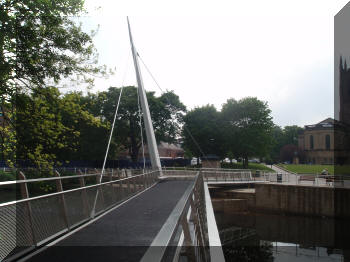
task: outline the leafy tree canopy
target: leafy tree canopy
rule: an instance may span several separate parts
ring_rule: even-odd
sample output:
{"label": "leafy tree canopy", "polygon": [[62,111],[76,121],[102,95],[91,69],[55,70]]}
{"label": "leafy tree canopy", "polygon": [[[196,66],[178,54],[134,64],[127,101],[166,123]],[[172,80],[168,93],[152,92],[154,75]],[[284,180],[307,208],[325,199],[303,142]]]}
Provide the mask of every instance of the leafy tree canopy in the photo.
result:
{"label": "leafy tree canopy", "polygon": [[186,149],[192,152],[194,156],[199,157],[210,154],[221,155],[220,149],[222,144],[221,143],[219,113],[213,105],[207,105],[202,107],[198,107],[192,110],[187,113],[184,119],[183,138],[184,145]]}
{"label": "leafy tree canopy", "polygon": [[[29,0],[25,1],[13,0],[3,0],[0,6],[0,23],[1,27],[0,42],[0,79],[1,93],[0,95],[2,99],[9,99],[14,96],[16,92],[20,92],[37,87],[41,88],[46,86],[49,80],[57,84],[62,77],[67,78],[73,75],[84,76],[87,74],[97,74],[103,72],[102,68],[96,67],[97,55],[92,42],[92,36],[82,31],[81,27],[70,18],[78,16],[83,12],[83,0],[66,0],[44,1]],[[93,80],[85,78],[85,81],[91,82]]]}
{"label": "leafy tree canopy", "polygon": [[[107,124],[103,123],[88,112],[78,103],[81,97],[81,93],[71,93],[61,96],[57,88],[48,87],[37,92],[35,90],[31,95],[23,94],[18,94],[17,99],[16,120],[15,124],[17,137],[16,160],[26,160],[33,164],[39,168],[51,168],[54,164],[59,165],[61,161],[78,160],[82,159],[86,160],[99,159],[103,156],[107,142],[109,128]],[[21,161],[16,164],[20,165]]]}
{"label": "leafy tree canopy", "polygon": [[201,156],[204,154],[214,154],[222,158],[229,156],[230,158],[237,157],[245,158],[245,165],[247,165],[249,157],[258,157],[267,155],[271,146],[271,134],[273,126],[272,118],[270,114],[271,112],[266,103],[253,97],[248,97],[240,100],[230,99],[223,105],[222,109],[219,113],[213,105],[209,105],[194,109],[187,114],[184,119],[185,124],[183,132],[184,146],[196,156]]}
{"label": "leafy tree canopy", "polygon": [[269,152],[271,144],[271,134],[273,126],[273,123],[270,110],[266,102],[261,101],[254,97],[247,97],[237,101],[231,98],[223,105],[221,113],[226,137],[227,137],[227,141],[226,145],[228,146],[227,152],[230,151],[244,159],[244,165],[247,166],[249,157],[261,157],[267,155]]}
{"label": "leafy tree canopy", "polygon": [[[119,145],[120,149],[126,149],[134,162],[137,162],[139,151],[142,145],[140,129],[140,113],[138,105],[138,97],[137,88],[131,86],[123,87],[123,89],[114,135],[114,142]],[[181,129],[181,125],[183,121],[183,114],[187,108],[182,104],[177,95],[172,92],[163,93],[159,98],[155,96],[154,92],[147,92],[147,98],[149,105],[154,129],[157,142],[162,141],[171,143],[176,142],[180,135]],[[86,101],[87,108],[90,113],[104,121],[112,123],[118,99],[122,88],[111,87],[108,91],[95,94],[88,94]],[[144,142],[146,142],[146,135],[143,133]],[[144,133],[144,127],[142,129]]]}

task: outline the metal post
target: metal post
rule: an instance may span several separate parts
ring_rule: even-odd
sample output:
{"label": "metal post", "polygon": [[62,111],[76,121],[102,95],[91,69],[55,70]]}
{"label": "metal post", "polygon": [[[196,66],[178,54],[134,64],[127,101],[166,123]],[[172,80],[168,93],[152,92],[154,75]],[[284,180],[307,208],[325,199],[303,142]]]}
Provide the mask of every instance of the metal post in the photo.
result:
{"label": "metal post", "polygon": [[[102,176],[100,180],[100,174],[97,173],[96,176],[96,184],[98,185],[96,191],[97,191],[95,199],[95,204],[94,206],[96,205],[98,196],[99,194],[101,197],[102,204],[104,207],[105,200],[104,202],[104,197],[102,188],[101,188],[102,186],[97,184],[103,183],[102,182],[102,178],[103,180]],[[94,216],[96,212],[95,213],[95,208],[94,208],[93,213],[92,215]],[[96,168],[95,167],[95,171],[97,171],[98,172]]]}
{"label": "metal post", "polygon": [[[82,191],[82,195],[83,205],[84,211],[87,217],[89,217],[89,206],[88,202],[87,193],[85,186],[85,181],[84,177],[79,177],[79,183],[81,188],[85,188]],[[83,175],[82,171],[79,169],[80,176],[81,175]]]}
{"label": "metal post", "polygon": [[[29,201],[27,201],[26,204],[26,206],[28,210],[29,221],[25,220],[26,226],[26,233],[31,233],[31,236],[28,237],[28,239],[32,239],[33,242],[36,247],[37,243],[33,225],[33,217],[31,205]],[[29,198],[29,194],[27,186],[27,183],[21,183],[20,186],[22,200],[23,199]],[[19,171],[19,180],[26,180],[26,178],[23,172],[21,171]],[[26,223],[30,222],[29,223],[29,224]],[[29,226],[29,230],[28,228]]]}
{"label": "metal post", "polygon": [[150,113],[147,99],[146,94],[144,89],[138,61],[137,56],[138,55],[133,42],[129,21],[127,18],[129,33],[130,41],[132,52],[136,74],[137,81],[139,90],[140,101],[143,114],[146,134],[148,146],[149,153],[151,161],[152,167],[153,168],[161,171],[161,165],[156,141]]}
{"label": "metal post", "polygon": [[124,197],[124,195],[123,184],[121,180],[119,182],[120,187],[120,191],[121,201]]}
{"label": "metal post", "polygon": [[[60,194],[61,199],[62,203],[62,210],[65,222],[67,226],[68,230],[70,230],[70,227],[68,219],[67,209],[66,205],[65,198],[64,194]],[[61,179],[57,179],[56,182],[57,193],[58,192],[63,192],[63,188]],[[56,177],[60,177],[60,174],[56,169],[54,173]]]}
{"label": "metal post", "polygon": [[132,178],[133,186],[133,193],[137,192],[136,191],[136,182],[135,184],[136,180],[135,182],[136,177],[134,177]]}
{"label": "metal post", "polygon": [[127,181],[127,190],[129,196],[131,192],[130,182],[130,178],[128,178]]}
{"label": "metal post", "polygon": [[196,261],[195,258],[194,248],[192,242],[190,231],[186,215],[183,215],[182,219],[181,220],[181,224],[183,229],[184,235],[184,243],[186,247],[186,251],[189,261]]}

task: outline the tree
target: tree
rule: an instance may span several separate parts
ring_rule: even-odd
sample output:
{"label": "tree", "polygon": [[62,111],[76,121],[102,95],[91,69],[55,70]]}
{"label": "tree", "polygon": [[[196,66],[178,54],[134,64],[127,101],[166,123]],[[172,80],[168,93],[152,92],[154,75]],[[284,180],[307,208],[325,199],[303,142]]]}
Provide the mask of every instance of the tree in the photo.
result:
{"label": "tree", "polygon": [[97,55],[92,42],[92,36],[82,31],[81,27],[70,18],[79,15],[83,12],[83,0],[30,1],[4,0],[0,6],[0,21],[2,32],[0,35],[0,77],[1,95],[2,99],[9,99],[19,92],[35,88],[42,88],[46,86],[48,81],[51,80],[57,84],[62,77],[67,78],[72,76],[73,74],[85,77],[88,74],[96,74],[101,72],[102,68],[96,67]]}
{"label": "tree", "polygon": [[268,107],[266,102],[261,101],[254,97],[247,97],[237,101],[231,98],[223,105],[221,113],[222,120],[225,136],[227,140],[226,144],[228,148],[226,152],[230,151],[236,155],[243,158],[243,166],[248,167],[248,157],[262,157],[268,154],[271,146],[271,134],[273,126],[272,118],[270,114],[271,111]]}
{"label": "tree", "polygon": [[[140,129],[140,114],[138,104],[138,97],[137,88],[131,86],[123,87],[123,91],[119,108],[117,121],[113,138],[115,143],[120,147],[127,150],[133,162],[137,162],[140,149],[142,145]],[[176,142],[180,135],[181,125],[183,121],[183,112],[187,109],[180,101],[178,96],[172,92],[163,93],[160,97],[155,97],[154,92],[147,92],[147,99],[149,104],[152,121],[157,142],[162,141],[171,143]],[[118,99],[122,88],[111,87],[107,92],[102,92],[96,95],[89,95],[87,98],[87,109],[93,114],[103,120],[112,123]],[[146,135],[142,126],[144,140],[146,140]]]}
{"label": "tree", "polygon": [[[286,126],[282,129],[281,127],[277,126],[274,127],[272,134],[272,139],[273,141],[270,155],[273,161],[273,162],[286,161],[291,161],[292,157],[287,157],[287,159],[283,158],[282,160],[281,155],[282,157],[281,151],[285,145],[293,145],[297,146],[298,142],[298,135],[302,128],[295,125],[291,126]],[[299,152],[299,155],[302,156],[301,152]],[[284,152],[283,155],[285,155]]]}
{"label": "tree", "polygon": [[[96,66],[97,62],[97,54],[92,42],[93,31],[91,34],[84,33],[79,25],[70,18],[78,16],[83,12],[83,0],[32,1],[4,0],[0,6],[0,23],[1,27],[0,42],[0,87],[1,113],[4,119],[4,125],[0,128],[1,148],[7,152],[2,156],[7,158],[10,162],[16,158],[16,145],[20,146],[20,154],[29,155],[44,161],[45,157],[51,162],[53,156],[48,153],[40,154],[45,151],[44,145],[50,141],[43,141],[52,138],[46,137],[36,138],[43,142],[41,150],[38,146],[35,151],[24,153],[27,148],[19,143],[16,138],[17,117],[24,117],[22,108],[31,107],[35,115],[26,115],[29,119],[20,118],[18,122],[25,121],[32,126],[36,120],[43,125],[37,130],[44,130],[46,123],[50,126],[53,122],[47,123],[42,119],[49,119],[56,122],[56,128],[60,126],[58,120],[46,114],[45,109],[41,118],[40,110],[33,105],[25,105],[26,102],[31,103],[33,98],[24,94],[37,94],[54,95],[53,97],[47,97],[48,100],[57,98],[51,91],[47,92],[44,89],[53,85],[57,85],[63,77],[65,81],[70,78],[81,79],[81,83],[93,84],[91,76],[105,74],[105,68]],[[34,100],[34,104],[41,105],[43,101]],[[19,109],[19,114],[15,113]]]}
{"label": "tree", "polygon": [[303,130],[302,128],[296,125],[291,125],[293,126],[285,126],[283,130],[284,136],[284,145],[291,144],[298,145],[298,137],[299,133]]}
{"label": "tree", "polygon": [[184,126],[182,135],[185,149],[191,151],[194,156],[199,157],[203,157],[203,155],[211,154],[215,154],[221,156],[222,152],[221,148],[223,144],[222,137],[220,134],[220,124],[219,113],[213,105],[207,105],[202,107],[198,107],[188,112],[184,118]]}
{"label": "tree", "polygon": [[271,161],[275,163],[280,161],[280,151],[285,142],[283,129],[282,128],[278,126],[274,126],[272,132],[272,144],[270,153]]}
{"label": "tree", "polygon": [[305,153],[301,150],[294,144],[286,144],[288,145],[284,145],[280,150],[280,160],[283,162],[287,162],[292,163],[294,157],[298,157],[301,162],[303,162],[305,159]]}
{"label": "tree", "polygon": [[[62,124],[80,133],[76,140],[77,145],[74,151],[63,152],[65,153],[57,158],[63,160],[102,160],[105,154],[111,126],[110,123],[95,117],[87,111],[87,106],[84,102],[85,98],[81,92],[72,92],[64,95],[61,100],[63,106],[61,114],[62,114]],[[117,145],[112,141],[110,146],[108,158],[110,158],[117,153]]]}
{"label": "tree", "polygon": [[[39,91],[34,90],[32,94],[17,94],[16,122],[15,123],[17,138],[16,156],[18,160],[27,160],[38,168],[46,169],[50,169],[55,165],[59,165],[64,161],[83,159],[93,159],[98,155],[100,160],[104,154],[108,136],[108,126],[97,119],[83,108],[79,103],[80,93],[70,93],[62,97],[58,89],[53,87],[49,88],[48,87]],[[21,161],[17,161],[17,166],[20,166]]]}

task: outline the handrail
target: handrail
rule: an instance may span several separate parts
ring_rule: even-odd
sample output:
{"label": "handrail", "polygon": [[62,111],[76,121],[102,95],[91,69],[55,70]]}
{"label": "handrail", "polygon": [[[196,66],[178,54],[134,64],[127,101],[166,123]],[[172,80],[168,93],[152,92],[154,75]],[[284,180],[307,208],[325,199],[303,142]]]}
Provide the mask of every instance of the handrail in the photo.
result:
{"label": "handrail", "polygon": [[[71,179],[83,177],[88,177],[100,175],[100,173],[95,173],[91,174],[87,174],[68,176],[50,177],[39,178],[33,179],[15,180],[6,181],[0,182],[0,186],[5,185],[18,184],[25,183],[29,183],[46,181],[50,181],[66,179]],[[110,172],[107,171],[103,174],[106,176],[112,172]],[[158,172],[156,171],[150,171],[153,172]],[[135,176],[134,174],[133,176]]]}
{"label": "handrail", "polygon": [[83,177],[87,177],[100,175],[100,173],[97,173],[93,174],[88,174],[69,176],[52,177],[38,178],[34,179],[16,180],[6,181],[0,182],[0,186],[5,185],[18,184],[25,183],[29,183],[46,181],[50,181],[66,179],[71,179]]}
{"label": "handrail", "polygon": [[[225,261],[222,250],[209,193],[208,188],[205,186],[202,173],[198,172],[193,184],[187,189],[171,213],[161,229],[142,258],[142,262],[158,261],[158,262],[170,259],[173,261],[180,261],[180,249],[184,249],[184,253],[187,257],[188,261]],[[177,249],[171,251],[170,248]],[[208,212],[210,213],[208,218]]]}
{"label": "handrail", "polygon": [[189,206],[189,200],[198,179],[198,172],[195,181],[193,185],[187,188],[187,189],[181,198],[178,202],[168,218],[151,244],[149,249],[146,252],[141,260],[142,262],[161,261],[163,257],[165,252],[176,232],[176,230],[180,222],[180,219]]}
{"label": "handrail", "polygon": [[[8,254],[12,253],[11,257],[7,258],[6,261],[13,261],[23,254],[33,250],[34,247],[42,245],[54,238],[67,232],[80,225],[93,219],[90,214],[92,206],[91,200],[96,194],[96,190],[103,189],[99,195],[96,214],[100,214],[140,192],[142,192],[156,183],[159,171],[153,171],[151,172],[88,186],[84,186],[77,188],[29,198],[27,196],[23,199],[0,204],[0,214],[8,214],[0,216],[0,233],[1,237],[0,256],[0,261],[5,258]],[[22,223],[15,222],[18,217]]]}
{"label": "handrail", "polygon": [[206,210],[208,230],[208,237],[210,252],[210,261],[225,261],[224,255],[223,253],[222,246],[219,233],[217,227],[216,221],[213,208],[211,199],[207,183],[205,183],[204,186],[205,196]]}
{"label": "handrail", "polygon": [[52,196],[65,195],[63,194],[79,191],[88,189],[96,187],[100,187],[104,185],[113,184],[117,182],[119,182],[135,178],[136,177],[141,177],[145,175],[152,174],[157,172],[159,171],[153,171],[151,172],[133,176],[105,182],[98,184],[91,185],[83,187],[61,191],[43,195],[13,201],[2,203],[0,203],[0,207],[6,206],[8,205],[17,204],[30,201],[35,200],[52,197]]}

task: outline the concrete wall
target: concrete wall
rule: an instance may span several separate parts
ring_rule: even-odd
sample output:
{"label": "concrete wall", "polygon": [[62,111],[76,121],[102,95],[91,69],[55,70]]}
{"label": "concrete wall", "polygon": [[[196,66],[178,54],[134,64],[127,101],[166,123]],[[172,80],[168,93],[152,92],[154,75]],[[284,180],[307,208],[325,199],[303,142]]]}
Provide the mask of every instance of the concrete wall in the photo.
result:
{"label": "concrete wall", "polygon": [[223,212],[226,214],[234,214],[237,212],[244,212],[248,210],[247,200],[245,199],[212,199],[212,203],[215,214],[217,212]]}
{"label": "concrete wall", "polygon": [[350,226],[347,220],[343,219],[323,218],[299,216],[285,216],[270,214],[266,214],[260,213],[257,215],[253,213],[242,212],[234,214],[218,213],[215,214],[219,230],[223,230],[232,227],[240,227],[254,229],[261,239],[269,241],[275,241],[289,243],[297,243],[304,246],[319,246],[350,250]]}
{"label": "concrete wall", "polygon": [[256,200],[256,209],[260,211],[269,211],[281,213],[298,214],[313,216],[342,217],[350,217],[350,210],[349,206],[350,202],[350,189],[341,188],[341,189],[330,187],[316,187],[312,186],[265,184],[255,184]]}
{"label": "concrete wall", "polygon": [[245,200],[246,204],[245,204],[247,209],[252,211],[255,210],[255,192],[241,192],[234,190],[226,190],[228,191],[224,191],[210,192],[214,202],[214,198],[218,203],[221,200],[236,200],[234,199],[241,200]]}

